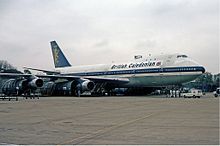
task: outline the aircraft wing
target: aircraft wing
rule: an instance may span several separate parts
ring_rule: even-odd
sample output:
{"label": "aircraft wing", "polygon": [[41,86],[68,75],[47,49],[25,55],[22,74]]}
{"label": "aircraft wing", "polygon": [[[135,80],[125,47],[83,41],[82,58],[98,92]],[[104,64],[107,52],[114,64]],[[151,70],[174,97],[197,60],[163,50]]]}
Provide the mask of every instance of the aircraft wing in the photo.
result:
{"label": "aircraft wing", "polygon": [[40,69],[28,67],[23,67],[24,69],[28,69],[37,71],[41,71],[47,74],[60,74],[60,72],[56,71],[52,71]]}
{"label": "aircraft wing", "polygon": [[91,76],[85,77],[87,76],[83,77],[85,76],[78,76],[62,75],[34,75],[41,78],[47,78],[56,80],[57,79],[75,80],[86,79],[96,82],[101,83],[101,82],[114,83],[128,83],[129,81],[129,79],[127,78],[109,78],[103,77]]}
{"label": "aircraft wing", "polygon": [[77,76],[61,75],[40,75],[26,74],[10,73],[0,73],[0,77],[28,77],[35,76],[41,78],[46,78],[55,80],[58,79],[74,80],[87,79],[88,79],[95,82],[100,82],[98,83],[102,82],[115,83],[128,83],[129,81],[129,79],[127,78],[109,78],[103,77],[91,76],[87,77]]}
{"label": "aircraft wing", "polygon": [[0,73],[0,77],[29,77],[34,76],[36,75],[28,74],[23,74],[19,73],[21,74],[17,73]]}

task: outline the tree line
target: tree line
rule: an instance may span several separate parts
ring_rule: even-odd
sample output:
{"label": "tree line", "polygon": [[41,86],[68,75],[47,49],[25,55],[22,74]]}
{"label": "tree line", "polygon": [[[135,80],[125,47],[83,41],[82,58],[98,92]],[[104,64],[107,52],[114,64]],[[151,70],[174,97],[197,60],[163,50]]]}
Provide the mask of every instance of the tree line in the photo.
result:
{"label": "tree line", "polygon": [[3,73],[23,73],[19,71],[16,69],[16,68],[6,61],[4,60],[0,60],[0,72]]}
{"label": "tree line", "polygon": [[183,86],[189,88],[193,88],[200,89],[205,92],[211,92],[216,90],[216,88],[220,87],[220,73],[216,74],[212,74],[209,72],[207,72],[203,74],[199,77],[193,81],[183,84]]}

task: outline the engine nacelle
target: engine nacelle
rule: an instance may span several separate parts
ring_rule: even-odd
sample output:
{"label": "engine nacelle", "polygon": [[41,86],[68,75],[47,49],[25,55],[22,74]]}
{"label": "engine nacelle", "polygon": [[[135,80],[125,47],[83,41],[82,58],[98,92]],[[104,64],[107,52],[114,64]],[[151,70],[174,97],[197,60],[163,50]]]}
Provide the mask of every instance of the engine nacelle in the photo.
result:
{"label": "engine nacelle", "polygon": [[6,95],[20,95],[30,90],[31,89],[36,90],[38,88],[43,86],[43,80],[38,78],[35,78],[31,80],[29,79],[9,79],[4,82],[2,86],[2,92]]}
{"label": "engine nacelle", "polygon": [[81,94],[82,93],[86,91],[91,91],[94,87],[95,86],[94,82],[93,82],[89,80],[83,80],[85,79],[81,80],[75,81],[77,80],[71,81],[55,82],[49,81],[51,82],[46,82],[42,88],[41,89],[41,93],[44,95],[57,95],[68,96],[77,95],[79,90]]}
{"label": "engine nacelle", "polygon": [[95,84],[95,83],[89,80],[86,80],[81,83],[81,88],[82,92],[86,91],[90,91],[94,88]]}
{"label": "engine nacelle", "polygon": [[30,88],[34,89],[42,87],[44,83],[42,79],[36,78],[34,78],[34,79],[30,81],[28,85],[29,85]]}
{"label": "engine nacelle", "polygon": [[10,79],[6,81],[5,81],[3,85],[2,86],[2,92],[6,95],[10,96],[11,95],[20,95],[26,91],[27,89],[28,91],[28,81],[25,79]]}
{"label": "engine nacelle", "polygon": [[45,82],[43,86],[40,90],[42,95],[50,96],[53,95],[55,88],[55,83],[52,81],[47,81],[49,82]]}
{"label": "engine nacelle", "polygon": [[53,93],[53,95],[67,95],[69,96],[74,94],[74,89],[76,85],[75,86],[75,81],[67,81],[65,82],[61,82],[55,83],[55,87]]}

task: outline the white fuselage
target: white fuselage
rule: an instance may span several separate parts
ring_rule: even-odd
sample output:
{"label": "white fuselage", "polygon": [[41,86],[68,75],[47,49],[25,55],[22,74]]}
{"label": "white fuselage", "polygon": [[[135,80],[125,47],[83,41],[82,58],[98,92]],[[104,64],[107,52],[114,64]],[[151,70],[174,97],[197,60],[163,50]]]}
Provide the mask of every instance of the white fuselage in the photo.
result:
{"label": "white fuselage", "polygon": [[130,62],[124,63],[101,64],[95,65],[79,66],[62,68],[56,69],[62,74],[69,75],[84,76],[88,77],[93,76],[107,77],[122,78],[128,78],[130,82],[123,85],[119,85],[119,87],[155,87],[162,86],[179,84],[193,80],[203,73],[205,71],[204,67],[200,65],[185,55],[177,54],[167,55],[151,56],[144,58],[138,59]]}

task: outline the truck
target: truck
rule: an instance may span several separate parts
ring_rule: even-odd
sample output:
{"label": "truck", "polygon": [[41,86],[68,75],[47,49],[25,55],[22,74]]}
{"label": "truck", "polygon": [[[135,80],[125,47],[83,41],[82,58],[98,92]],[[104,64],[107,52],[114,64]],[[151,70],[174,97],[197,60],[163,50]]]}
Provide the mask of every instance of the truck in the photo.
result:
{"label": "truck", "polygon": [[195,97],[200,98],[202,96],[203,96],[202,90],[196,89],[191,89],[191,91],[190,89],[188,93],[181,93],[181,96],[185,98],[192,98],[190,97],[197,98]]}
{"label": "truck", "polygon": [[216,90],[216,91],[213,92],[214,96],[216,97],[220,96],[220,88],[219,86]]}

